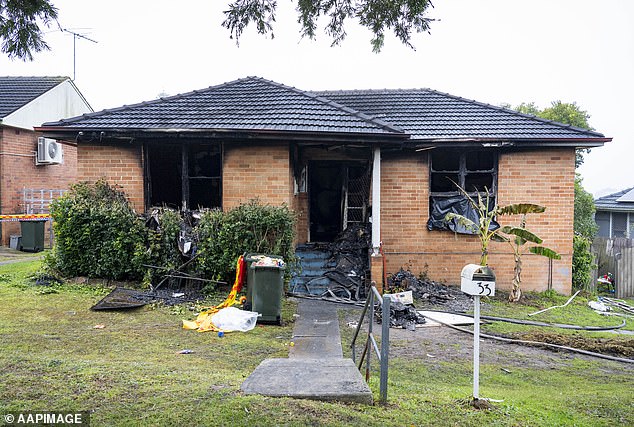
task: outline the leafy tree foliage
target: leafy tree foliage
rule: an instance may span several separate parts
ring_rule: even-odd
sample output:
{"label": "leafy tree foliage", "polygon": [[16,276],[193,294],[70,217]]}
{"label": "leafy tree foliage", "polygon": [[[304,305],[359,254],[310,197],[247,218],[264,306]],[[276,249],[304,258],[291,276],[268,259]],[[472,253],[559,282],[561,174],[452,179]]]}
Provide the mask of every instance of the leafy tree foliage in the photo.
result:
{"label": "leafy tree foliage", "polygon": [[[332,38],[332,45],[339,45],[346,37],[345,24],[352,20],[371,31],[372,35],[371,44],[374,52],[378,52],[383,47],[386,33],[391,31],[404,44],[412,48],[411,38],[413,33],[428,32],[433,19],[426,16],[428,9],[433,6],[431,0],[298,0],[296,8],[302,37],[316,38],[319,19],[323,18],[327,20],[324,30],[326,34]],[[48,26],[50,22],[57,19],[57,10],[50,0],[0,0],[0,37],[2,51],[10,57],[33,61],[33,53],[49,49],[42,36],[41,24]],[[234,0],[225,12],[225,19],[222,25],[230,31],[232,37],[238,42],[245,29],[250,25],[255,25],[258,34],[274,36],[273,25],[276,20],[277,0]]]}
{"label": "leafy tree foliage", "polygon": [[[551,102],[551,106],[540,110],[534,103],[523,103],[513,108],[520,113],[536,116],[544,119],[566,124],[575,127],[592,131],[595,129],[588,122],[590,116],[587,111],[583,110],[575,102],[569,103],[565,103],[558,100]],[[583,163],[583,153],[591,151],[588,149],[580,149],[576,151],[575,166],[578,167]],[[509,104],[503,104],[503,108],[512,108]]]}
{"label": "leafy tree foliage", "polygon": [[594,219],[594,214],[596,210],[593,197],[590,193],[585,190],[582,184],[582,179],[578,173],[575,178],[574,197],[574,229],[575,233],[591,240],[595,237],[598,230],[598,227]]}
{"label": "leafy tree foliage", "polygon": [[[385,34],[391,30],[402,43],[413,48],[411,41],[412,33],[428,32],[433,19],[426,17],[428,9],[433,6],[430,0],[298,0],[297,5],[298,21],[301,25],[301,35],[315,39],[319,20],[322,16],[326,18],[325,33],[332,38],[332,45],[339,45],[346,38],[345,23],[354,20],[371,31],[373,36],[371,42],[374,52],[380,51],[384,44]],[[238,40],[249,23],[255,25],[259,34],[274,36],[273,27],[277,5],[276,0],[235,0],[226,12],[223,26],[230,30],[231,36]]]}
{"label": "leafy tree foliage", "polygon": [[50,22],[57,19],[57,10],[49,0],[0,0],[0,33],[1,49],[10,59],[18,58],[24,60],[33,60],[33,52],[39,52],[50,48],[44,40],[40,22],[47,26]]}
{"label": "leafy tree foliage", "polygon": [[580,289],[586,288],[589,284],[591,279],[592,271],[596,267],[593,261],[593,257],[590,251],[591,242],[597,234],[598,227],[594,219],[595,207],[594,200],[591,194],[584,189],[582,183],[582,178],[577,174],[575,179],[574,198],[574,231],[572,268],[573,282],[573,287]]}
{"label": "leafy tree foliage", "polygon": [[596,268],[593,260],[593,256],[590,251],[591,245],[591,240],[581,235],[575,234],[573,240],[572,276],[572,284],[574,289],[585,289],[589,286],[592,274],[592,270]]}

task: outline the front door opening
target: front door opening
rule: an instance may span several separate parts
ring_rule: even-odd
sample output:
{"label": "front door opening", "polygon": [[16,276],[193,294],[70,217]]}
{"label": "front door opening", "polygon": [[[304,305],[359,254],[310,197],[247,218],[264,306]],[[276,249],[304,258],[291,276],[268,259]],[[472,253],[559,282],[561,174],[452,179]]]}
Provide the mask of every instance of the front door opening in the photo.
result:
{"label": "front door opening", "polygon": [[348,226],[354,223],[368,222],[368,214],[370,178],[367,163],[331,162],[313,162],[309,168],[310,232],[310,241],[315,242],[331,242]]}

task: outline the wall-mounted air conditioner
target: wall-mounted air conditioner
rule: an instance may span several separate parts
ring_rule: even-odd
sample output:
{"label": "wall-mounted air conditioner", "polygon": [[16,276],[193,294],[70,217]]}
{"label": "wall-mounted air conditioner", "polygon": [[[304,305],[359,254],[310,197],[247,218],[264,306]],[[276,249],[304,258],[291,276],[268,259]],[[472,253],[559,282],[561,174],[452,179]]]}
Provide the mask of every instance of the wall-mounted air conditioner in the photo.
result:
{"label": "wall-mounted air conditioner", "polygon": [[63,163],[63,149],[62,144],[53,139],[41,137],[38,137],[37,147],[36,164],[40,165],[51,164],[58,164]]}

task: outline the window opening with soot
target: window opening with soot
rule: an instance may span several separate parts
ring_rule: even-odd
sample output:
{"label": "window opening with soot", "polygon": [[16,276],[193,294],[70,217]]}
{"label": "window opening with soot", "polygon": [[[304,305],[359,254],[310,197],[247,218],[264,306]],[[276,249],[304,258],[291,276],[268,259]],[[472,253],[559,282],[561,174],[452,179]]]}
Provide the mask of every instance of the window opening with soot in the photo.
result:
{"label": "window opening with soot", "polygon": [[485,201],[488,194],[490,208],[495,207],[495,200],[497,181],[498,152],[489,150],[473,150],[469,151],[453,149],[436,149],[430,153],[430,215],[427,226],[429,230],[449,230],[460,233],[471,234],[473,232],[454,222],[445,222],[445,216],[450,212],[462,215],[478,223],[478,214],[461,192],[457,189],[456,184],[465,190],[476,202],[479,194]]}
{"label": "window opening with soot", "polygon": [[220,208],[222,203],[222,152],[220,143],[213,143],[186,142],[181,144],[146,144],[146,182],[148,189],[148,206],[165,206],[178,209]]}

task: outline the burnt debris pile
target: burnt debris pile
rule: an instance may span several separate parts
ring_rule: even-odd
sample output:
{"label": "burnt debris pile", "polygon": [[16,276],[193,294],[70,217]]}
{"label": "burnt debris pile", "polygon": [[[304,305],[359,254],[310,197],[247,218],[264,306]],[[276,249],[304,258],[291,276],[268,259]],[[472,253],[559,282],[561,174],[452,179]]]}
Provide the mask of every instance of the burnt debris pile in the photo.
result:
{"label": "burnt debris pile", "polygon": [[[426,320],[424,316],[417,312],[416,308],[412,305],[403,303],[396,301],[390,301],[390,327],[397,328],[402,328],[414,331],[417,325],[426,323]],[[378,324],[382,322],[382,312],[378,304],[375,310],[375,316]]]}
{"label": "burnt debris pile", "polygon": [[464,312],[472,308],[472,298],[460,291],[459,287],[451,287],[441,283],[435,282],[425,278],[418,278],[409,271],[401,269],[396,273],[388,277],[388,287],[392,292],[401,291],[412,291],[418,309],[429,308],[437,308],[440,306],[443,310],[459,312]]}
{"label": "burnt debris pile", "polygon": [[301,261],[302,272],[291,279],[291,294],[309,295],[348,301],[360,301],[366,298],[366,280],[369,270],[369,251],[371,243],[371,228],[369,224],[356,224],[346,228],[333,242],[328,244],[316,243],[301,245],[297,248],[297,254]]}

